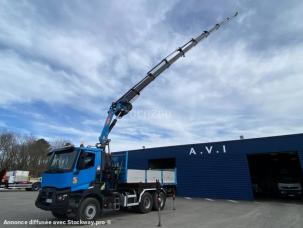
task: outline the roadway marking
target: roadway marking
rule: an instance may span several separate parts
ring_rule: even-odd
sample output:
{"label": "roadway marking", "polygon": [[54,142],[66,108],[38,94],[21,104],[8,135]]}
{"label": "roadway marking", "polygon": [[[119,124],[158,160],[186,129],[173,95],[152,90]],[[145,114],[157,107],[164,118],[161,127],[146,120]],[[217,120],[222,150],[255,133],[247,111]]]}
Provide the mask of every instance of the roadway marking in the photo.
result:
{"label": "roadway marking", "polygon": [[213,202],[214,201],[216,200],[214,200],[209,198],[205,198],[205,200]]}
{"label": "roadway marking", "polygon": [[192,200],[191,199],[193,198],[189,197],[184,197],[184,199]]}
{"label": "roadway marking", "polygon": [[232,200],[226,200],[233,203],[240,203],[238,201]]}

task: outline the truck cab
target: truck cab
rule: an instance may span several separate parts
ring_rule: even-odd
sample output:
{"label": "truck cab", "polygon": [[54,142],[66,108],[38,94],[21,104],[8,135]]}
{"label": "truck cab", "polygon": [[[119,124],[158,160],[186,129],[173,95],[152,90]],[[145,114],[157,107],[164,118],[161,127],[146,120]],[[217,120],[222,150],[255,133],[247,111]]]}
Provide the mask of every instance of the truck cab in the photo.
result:
{"label": "truck cab", "polygon": [[291,172],[286,169],[282,169],[280,170],[280,174],[278,177],[277,181],[277,185],[279,193],[282,197],[301,197],[302,195],[302,182],[301,177],[296,175],[296,174]]}
{"label": "truck cab", "polygon": [[80,190],[86,190],[94,182],[95,178],[96,171],[101,161],[101,156],[100,158],[101,149],[91,148],[71,147],[73,146],[58,150],[52,152],[47,170],[43,174],[42,179],[42,183],[41,187],[51,187],[59,189],[71,188],[70,189],[72,192]]}

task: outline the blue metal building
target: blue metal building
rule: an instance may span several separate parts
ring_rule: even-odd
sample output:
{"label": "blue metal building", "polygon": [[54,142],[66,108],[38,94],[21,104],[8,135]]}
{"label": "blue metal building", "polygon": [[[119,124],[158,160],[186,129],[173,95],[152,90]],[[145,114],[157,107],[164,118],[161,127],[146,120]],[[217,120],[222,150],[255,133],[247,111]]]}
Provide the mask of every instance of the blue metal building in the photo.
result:
{"label": "blue metal building", "polygon": [[[297,162],[300,169],[300,175],[302,175],[303,151],[303,134],[297,134],[293,135],[289,135],[249,139],[196,144],[183,145],[144,149],[128,151],[128,168],[133,169],[172,168],[176,168],[177,172],[177,193],[179,196],[235,199],[249,200],[254,198],[253,191],[253,178],[252,170],[256,170],[262,166],[264,170],[268,167],[267,162],[275,161],[283,164],[283,159],[287,159],[288,161]],[[250,157],[255,155],[263,155],[262,160],[252,169],[250,162]],[[266,176],[273,171],[261,171],[266,172]],[[289,167],[294,165],[287,165]]]}

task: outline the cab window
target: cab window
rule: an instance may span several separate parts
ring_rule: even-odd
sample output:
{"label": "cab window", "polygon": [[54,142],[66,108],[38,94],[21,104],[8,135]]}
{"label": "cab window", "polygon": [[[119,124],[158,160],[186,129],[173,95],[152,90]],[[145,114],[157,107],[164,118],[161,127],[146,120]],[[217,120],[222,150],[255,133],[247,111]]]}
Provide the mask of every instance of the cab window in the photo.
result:
{"label": "cab window", "polygon": [[80,170],[87,169],[93,167],[94,167],[95,158],[95,154],[94,153],[84,152],[82,151],[80,154],[77,165],[77,169]]}

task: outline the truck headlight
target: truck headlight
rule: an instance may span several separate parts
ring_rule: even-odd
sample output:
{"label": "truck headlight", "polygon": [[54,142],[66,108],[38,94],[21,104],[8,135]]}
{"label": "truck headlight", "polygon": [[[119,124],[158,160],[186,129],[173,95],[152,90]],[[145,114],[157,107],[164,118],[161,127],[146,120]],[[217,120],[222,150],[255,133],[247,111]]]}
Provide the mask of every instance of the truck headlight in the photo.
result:
{"label": "truck headlight", "polygon": [[57,196],[57,200],[59,201],[63,201],[69,196],[66,194],[60,194],[58,195]]}

